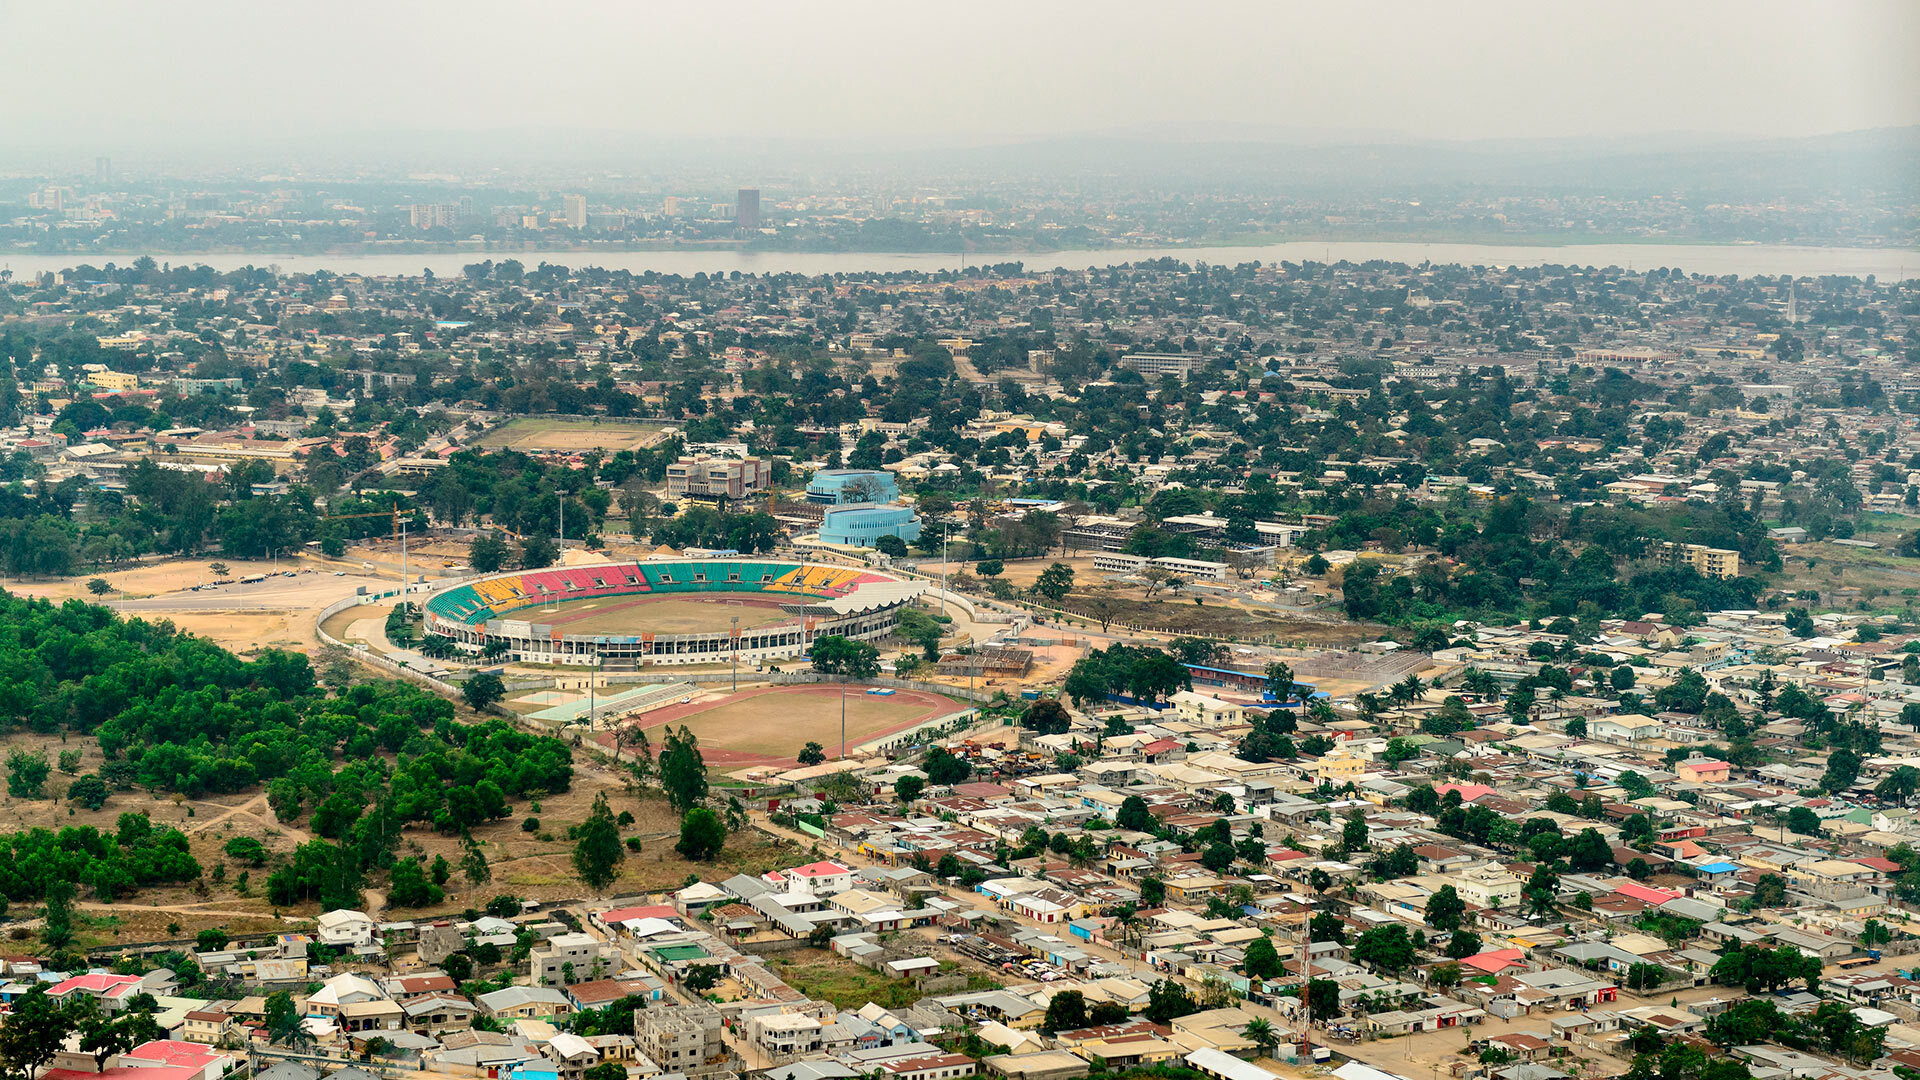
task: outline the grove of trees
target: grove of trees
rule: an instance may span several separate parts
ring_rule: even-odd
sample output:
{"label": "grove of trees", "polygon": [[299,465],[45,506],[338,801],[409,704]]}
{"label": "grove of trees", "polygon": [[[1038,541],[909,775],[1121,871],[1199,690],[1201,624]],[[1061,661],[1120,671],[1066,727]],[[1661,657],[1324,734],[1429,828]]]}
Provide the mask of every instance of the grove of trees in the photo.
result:
{"label": "grove of trees", "polygon": [[[317,684],[306,656],[271,649],[249,661],[167,625],[122,617],[75,600],[59,605],[0,594],[0,721],[16,730],[95,737],[105,759],[98,773],[75,779],[87,801],[114,791],[176,792],[191,799],[264,787],[274,815],[290,825],[306,817],[314,838],[268,878],[269,897],[279,904],[310,900],[353,902],[367,875],[393,870],[402,829],[418,824],[452,835],[509,814],[512,800],[567,791],[573,778],[572,754],[560,740],[523,732],[504,719],[458,724],[453,703],[406,683],[378,681],[355,684],[333,695]],[[0,839],[15,855],[0,867],[0,892],[15,901],[40,898],[51,880],[84,884],[103,896],[122,896],[144,884],[193,880],[200,874],[177,831],[148,829],[141,815],[122,815],[118,834],[110,838],[85,827],[24,831]]]}

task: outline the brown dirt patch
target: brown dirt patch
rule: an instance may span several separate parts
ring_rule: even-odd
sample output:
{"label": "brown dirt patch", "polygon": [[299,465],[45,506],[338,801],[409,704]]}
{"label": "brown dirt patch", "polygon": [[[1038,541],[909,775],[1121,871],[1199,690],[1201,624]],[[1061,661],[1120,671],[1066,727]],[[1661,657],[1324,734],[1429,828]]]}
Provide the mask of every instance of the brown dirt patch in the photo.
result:
{"label": "brown dirt patch", "polygon": [[[15,579],[8,581],[6,589],[18,595],[42,597],[57,600],[80,598],[90,600],[119,600],[123,592],[129,597],[138,598],[174,592],[222,579],[210,569],[212,564],[221,563],[229,568],[228,581],[275,569],[274,562],[214,558],[178,559],[140,565],[120,570],[104,570],[71,578],[45,580]],[[113,588],[105,597],[96,597],[87,586],[94,577],[104,578]],[[277,563],[278,570],[297,569],[301,564],[293,559]]]}
{"label": "brown dirt patch", "polygon": [[144,619],[166,618],[181,630],[211,640],[245,658],[267,647],[310,652],[317,644],[310,613],[296,613],[290,618],[286,612],[176,612],[141,614]]}
{"label": "brown dirt patch", "polygon": [[[841,741],[842,690],[838,685],[765,687],[746,691],[732,697],[671,706],[646,713],[642,722],[647,728],[672,723],[690,728],[698,738],[711,765],[792,761],[808,741],[818,742],[836,755]],[[868,695],[860,686],[848,686],[844,695],[847,747],[961,707],[946,697],[906,689],[889,696]]]}
{"label": "brown dirt patch", "polygon": [[478,441],[477,445],[489,448],[508,447],[526,452],[547,451],[584,451],[601,449],[611,453],[650,446],[659,440],[666,428],[662,425],[636,422],[520,418],[511,420],[489,432]]}

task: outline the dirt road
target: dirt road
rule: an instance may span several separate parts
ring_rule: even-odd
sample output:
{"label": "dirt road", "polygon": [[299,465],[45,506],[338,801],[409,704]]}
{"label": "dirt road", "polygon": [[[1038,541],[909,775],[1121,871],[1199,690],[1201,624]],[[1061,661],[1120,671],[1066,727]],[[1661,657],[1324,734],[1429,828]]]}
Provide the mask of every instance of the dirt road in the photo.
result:
{"label": "dirt road", "polygon": [[297,827],[280,822],[271,812],[266,795],[262,793],[249,801],[229,808],[203,801],[194,802],[193,806],[217,809],[221,811],[217,816],[205,819],[197,818],[183,830],[189,834],[194,834],[208,831],[236,817],[242,817],[254,824],[261,831],[276,830],[292,838],[296,844],[304,844],[312,839],[312,835]]}

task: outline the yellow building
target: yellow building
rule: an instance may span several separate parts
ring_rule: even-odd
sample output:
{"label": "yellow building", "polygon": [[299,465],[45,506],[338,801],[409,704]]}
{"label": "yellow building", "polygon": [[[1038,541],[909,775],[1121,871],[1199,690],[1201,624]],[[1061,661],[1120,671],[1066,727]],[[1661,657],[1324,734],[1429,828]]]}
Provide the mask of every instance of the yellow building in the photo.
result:
{"label": "yellow building", "polygon": [[1368,758],[1343,750],[1338,750],[1321,757],[1314,765],[1314,775],[1317,780],[1329,781],[1338,786],[1348,781],[1357,780],[1365,775],[1370,764]]}
{"label": "yellow building", "polygon": [[1133,1035],[1106,1039],[1094,1039],[1078,1043],[1071,1048],[1073,1053],[1091,1062],[1097,1061],[1107,1066],[1128,1068],[1164,1063],[1186,1055],[1186,1047],[1149,1035]]}
{"label": "yellow building", "polygon": [[1682,544],[1668,541],[1653,545],[1652,553],[1672,567],[1690,566],[1702,575],[1723,578],[1738,577],[1740,570],[1740,557],[1737,551],[1729,549],[1717,549],[1698,544]]}
{"label": "yellow building", "polygon": [[1523,889],[1521,879],[1494,866],[1484,866],[1467,871],[1451,881],[1460,897],[1468,903],[1481,908],[1512,907],[1520,900]]}
{"label": "yellow building", "polygon": [[1169,896],[1183,901],[1220,894],[1226,890],[1226,882],[1213,874],[1195,873],[1169,878],[1164,882]]}
{"label": "yellow building", "polygon": [[93,385],[105,390],[125,392],[138,389],[139,379],[137,374],[103,370],[89,374],[88,381]]}

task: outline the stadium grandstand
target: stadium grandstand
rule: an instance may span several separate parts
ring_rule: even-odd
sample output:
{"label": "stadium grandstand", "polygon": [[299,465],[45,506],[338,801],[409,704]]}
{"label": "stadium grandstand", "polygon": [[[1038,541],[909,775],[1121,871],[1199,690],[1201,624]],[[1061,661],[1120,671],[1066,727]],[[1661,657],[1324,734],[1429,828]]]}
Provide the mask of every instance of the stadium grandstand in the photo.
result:
{"label": "stadium grandstand", "polygon": [[736,653],[742,662],[806,656],[814,638],[831,634],[863,639],[886,636],[898,622],[899,610],[925,590],[924,584],[861,568],[736,558],[611,563],[493,574],[435,591],[425,601],[426,632],[446,636],[467,652],[484,652],[491,641],[504,643],[508,658],[530,662],[600,664],[612,667],[725,662]]}

